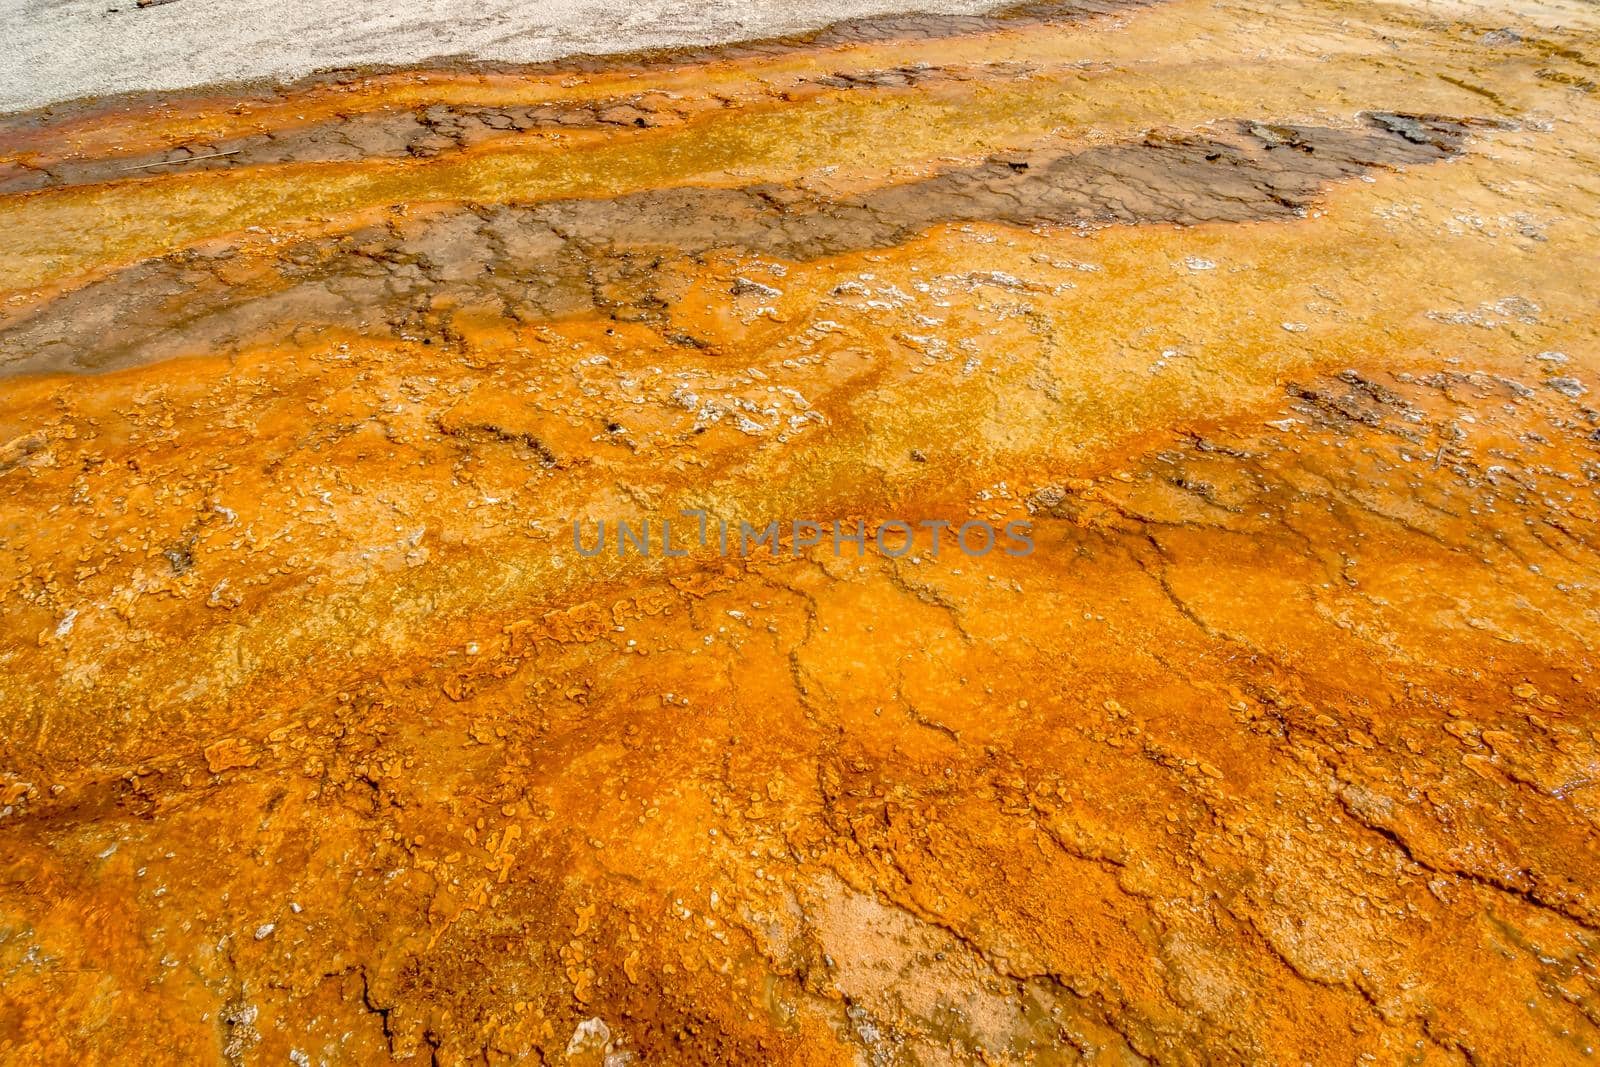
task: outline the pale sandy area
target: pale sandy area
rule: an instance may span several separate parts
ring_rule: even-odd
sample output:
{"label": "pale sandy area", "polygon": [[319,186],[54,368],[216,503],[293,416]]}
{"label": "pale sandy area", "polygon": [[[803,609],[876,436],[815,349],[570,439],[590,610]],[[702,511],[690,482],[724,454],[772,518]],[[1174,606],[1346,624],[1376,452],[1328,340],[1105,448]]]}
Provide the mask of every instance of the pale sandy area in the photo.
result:
{"label": "pale sandy area", "polygon": [[[537,61],[581,53],[609,53],[682,44],[702,44],[794,33],[846,18],[906,10],[906,0],[642,0],[625,4],[607,0],[432,0],[401,4],[383,0],[272,0],[255,4],[225,0],[179,0],[141,9],[131,0],[0,0],[0,29],[8,56],[0,66],[0,111],[15,111],[79,97],[134,90],[169,89],[264,78],[289,78],[332,67],[359,64],[401,64],[434,57],[461,55],[490,60]],[[994,0],[919,0],[916,10],[944,13],[975,13],[996,7]]]}

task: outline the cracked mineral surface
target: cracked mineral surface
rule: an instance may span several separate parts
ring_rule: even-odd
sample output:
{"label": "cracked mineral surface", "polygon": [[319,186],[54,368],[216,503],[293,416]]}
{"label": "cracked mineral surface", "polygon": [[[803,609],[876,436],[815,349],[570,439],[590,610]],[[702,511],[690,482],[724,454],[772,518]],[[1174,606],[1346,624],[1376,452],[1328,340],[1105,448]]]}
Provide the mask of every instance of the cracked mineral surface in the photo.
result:
{"label": "cracked mineral surface", "polygon": [[[1096,0],[977,15],[861,19],[795,38],[603,59],[338,71],[289,84],[108,98],[0,117],[0,1060],[12,1062],[1115,1064],[1545,1064],[1593,1062],[1600,1037],[1600,258],[1600,8],[1570,0],[1486,7],[1447,0]],[[956,528],[1027,523],[1030,554],[961,552]],[[775,546],[720,552],[716,520],[784,529]],[[650,555],[589,547],[623,521],[658,537]],[[791,537],[793,520],[864,528],[867,545]],[[881,552],[871,534],[893,519],[915,526],[904,552]],[[659,551],[664,519],[683,554]]]}

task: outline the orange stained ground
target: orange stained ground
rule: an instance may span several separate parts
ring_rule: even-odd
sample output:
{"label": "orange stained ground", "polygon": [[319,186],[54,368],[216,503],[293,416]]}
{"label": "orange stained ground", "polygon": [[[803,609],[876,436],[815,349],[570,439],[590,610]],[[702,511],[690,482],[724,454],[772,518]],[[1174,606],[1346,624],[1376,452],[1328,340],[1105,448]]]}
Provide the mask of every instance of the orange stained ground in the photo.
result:
{"label": "orange stained ground", "polygon": [[[0,461],[0,1059],[18,1062],[1089,1063],[1591,1063],[1600,1037],[1600,669],[1599,126],[1593,94],[1600,14],[1580,3],[1534,3],[1490,20],[1468,4],[1178,1],[972,31],[526,71],[412,70],[266,90],[123,101],[10,120],[0,139]],[[901,558],[815,548],[679,558],[574,552],[571,524],[670,519],[686,508],[731,520],[1030,522],[1034,552],[971,558],[926,536]],[[1467,132],[1450,157],[1397,165],[1363,157],[1307,194],[1284,191],[1344,134],[1399,152],[1421,143],[1370,125],[1366,111],[1443,117]],[[1196,138],[1261,161],[1263,200],[1207,193],[1185,176]],[[1086,213],[1023,225],[994,172],[1062,177]],[[884,191],[987,165],[950,218]],[[912,230],[870,240],[836,220],[899,221]]]}

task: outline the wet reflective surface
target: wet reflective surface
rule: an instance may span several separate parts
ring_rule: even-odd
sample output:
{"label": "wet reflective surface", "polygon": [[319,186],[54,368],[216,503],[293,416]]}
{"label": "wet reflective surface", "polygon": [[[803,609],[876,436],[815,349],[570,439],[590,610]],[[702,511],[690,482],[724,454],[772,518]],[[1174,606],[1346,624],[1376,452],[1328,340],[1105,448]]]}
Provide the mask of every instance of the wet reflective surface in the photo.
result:
{"label": "wet reflective surface", "polygon": [[[563,69],[383,72],[231,99],[195,94],[10,119],[0,143],[0,579],[8,598],[0,645],[0,1049],[16,1058],[148,1048],[151,1057],[256,1062],[442,1061],[1113,1062],[1586,1062],[1596,1041],[1598,500],[1595,13],[1582,5],[1530,5],[1491,24],[1449,4],[1195,4],[1182,0],[1091,17],[925,27]],[[569,523],[671,518],[686,507],[737,520],[1031,522],[1033,554],[968,557],[926,534],[901,558],[823,545],[748,556],[580,555]]]}

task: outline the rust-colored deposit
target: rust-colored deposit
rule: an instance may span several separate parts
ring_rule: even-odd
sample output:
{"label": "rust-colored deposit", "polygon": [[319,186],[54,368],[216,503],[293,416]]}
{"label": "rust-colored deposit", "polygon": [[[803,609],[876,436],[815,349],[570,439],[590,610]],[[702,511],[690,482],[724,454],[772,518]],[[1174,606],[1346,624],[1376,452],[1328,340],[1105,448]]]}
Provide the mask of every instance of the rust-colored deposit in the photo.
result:
{"label": "rust-colored deposit", "polygon": [[[1496,15],[1439,0],[1174,0],[1033,6],[992,18],[850,24],[809,38],[563,66],[356,72],[288,87],[131,98],[0,119],[0,1058],[7,1062],[1092,1063],[1592,1063],[1600,1036],[1600,415],[1599,10],[1559,0]],[[657,523],[691,508],[728,521],[1030,523],[1033,552],[972,557],[925,528],[905,555],[819,546],[588,555],[599,522]]]}

